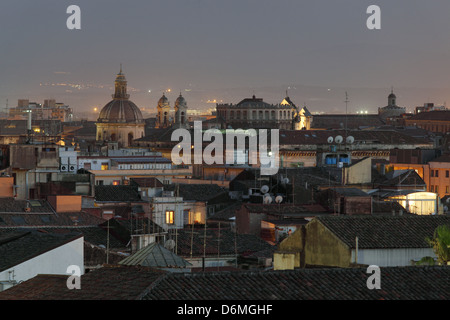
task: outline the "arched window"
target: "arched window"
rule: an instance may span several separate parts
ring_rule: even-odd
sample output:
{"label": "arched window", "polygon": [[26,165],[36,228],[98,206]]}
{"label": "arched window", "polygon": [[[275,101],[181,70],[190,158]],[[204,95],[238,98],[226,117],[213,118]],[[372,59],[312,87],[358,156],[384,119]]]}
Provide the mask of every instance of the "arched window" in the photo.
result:
{"label": "arched window", "polygon": [[133,143],[133,133],[130,132],[128,135],[128,146],[131,146]]}

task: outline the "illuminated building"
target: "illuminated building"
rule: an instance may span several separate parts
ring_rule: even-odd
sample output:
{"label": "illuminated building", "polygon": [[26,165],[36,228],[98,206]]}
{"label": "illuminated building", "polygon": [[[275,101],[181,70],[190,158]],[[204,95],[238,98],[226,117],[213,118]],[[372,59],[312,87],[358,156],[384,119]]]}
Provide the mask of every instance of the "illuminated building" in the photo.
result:
{"label": "illuminated building", "polygon": [[129,100],[129,94],[127,94],[127,81],[121,69],[115,80],[115,92],[113,95],[113,100],[107,103],[100,112],[99,117],[96,123],[97,128],[96,137],[96,141],[107,141],[118,142],[120,147],[127,147],[132,145],[134,139],[141,138],[144,136],[145,128],[145,122],[139,108],[133,102]]}

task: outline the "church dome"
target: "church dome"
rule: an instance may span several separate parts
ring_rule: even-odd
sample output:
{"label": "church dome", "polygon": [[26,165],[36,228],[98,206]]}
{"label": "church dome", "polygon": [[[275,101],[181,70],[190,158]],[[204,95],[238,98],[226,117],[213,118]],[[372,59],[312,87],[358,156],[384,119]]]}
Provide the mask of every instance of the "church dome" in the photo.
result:
{"label": "church dome", "polygon": [[113,100],[109,102],[104,106],[99,115],[97,122],[116,123],[142,123],[144,120],[141,112],[139,108],[133,102],[129,100],[129,94],[127,94],[127,82],[121,67],[120,73],[116,75],[115,86],[115,92],[113,95]]}
{"label": "church dome", "polygon": [[158,108],[163,108],[169,106],[169,101],[167,97],[166,97],[164,93],[163,96],[159,99],[158,104]]}
{"label": "church dome", "polygon": [[176,100],[175,104],[175,108],[185,108],[187,103],[186,102],[185,98],[181,95],[181,92],[180,95]]}
{"label": "church dome", "polygon": [[139,108],[131,101],[127,99],[114,99],[104,106],[99,115],[98,122],[119,123],[138,123],[143,122],[143,117],[141,112]]}

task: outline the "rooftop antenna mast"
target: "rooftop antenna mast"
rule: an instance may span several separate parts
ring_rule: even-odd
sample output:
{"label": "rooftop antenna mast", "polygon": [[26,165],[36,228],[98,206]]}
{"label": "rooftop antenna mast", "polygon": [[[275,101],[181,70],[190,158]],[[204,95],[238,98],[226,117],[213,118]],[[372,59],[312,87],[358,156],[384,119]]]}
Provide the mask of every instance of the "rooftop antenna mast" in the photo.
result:
{"label": "rooftop antenna mast", "polygon": [[346,99],[345,100],[346,108],[345,125],[345,141],[347,138],[348,122],[348,104],[349,100],[348,99],[348,94],[346,90],[345,95]]}

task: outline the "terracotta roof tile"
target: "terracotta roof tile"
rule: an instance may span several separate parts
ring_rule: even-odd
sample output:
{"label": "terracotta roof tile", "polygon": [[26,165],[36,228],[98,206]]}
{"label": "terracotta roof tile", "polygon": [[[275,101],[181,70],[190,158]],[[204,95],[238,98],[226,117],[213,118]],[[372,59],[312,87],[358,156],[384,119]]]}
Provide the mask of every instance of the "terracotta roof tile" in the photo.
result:
{"label": "terracotta roof tile", "polygon": [[322,216],[315,218],[347,245],[351,248],[355,248],[355,238],[358,237],[358,245],[360,249],[379,248],[430,248],[429,244],[424,240],[428,237],[432,237],[435,230],[439,225],[450,225],[450,216],[421,216],[415,215],[393,216],[344,216]]}
{"label": "terracotta roof tile", "polygon": [[179,273],[168,273],[145,267],[107,266],[87,273],[81,277],[81,290],[67,290],[66,283],[68,276],[50,275],[40,275],[0,293],[0,299],[7,300],[75,300],[122,300],[131,299],[184,301],[189,300],[365,300],[446,300],[450,298],[449,293],[450,267],[391,267],[381,268],[381,290],[371,290],[367,288],[367,268],[302,269],[291,271],[211,272]]}

